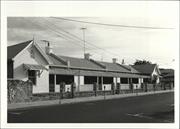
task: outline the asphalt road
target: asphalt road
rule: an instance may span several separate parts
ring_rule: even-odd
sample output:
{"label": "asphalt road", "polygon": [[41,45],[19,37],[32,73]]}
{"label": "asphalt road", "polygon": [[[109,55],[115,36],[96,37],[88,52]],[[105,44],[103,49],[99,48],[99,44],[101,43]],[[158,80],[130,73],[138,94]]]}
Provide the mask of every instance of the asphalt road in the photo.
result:
{"label": "asphalt road", "polygon": [[150,95],[133,97],[117,99],[100,101],[92,102],[88,102],[72,104],[60,105],[34,108],[30,109],[24,109],[13,111],[8,111],[8,123],[170,123],[174,122],[174,91],[169,93],[165,93]]}

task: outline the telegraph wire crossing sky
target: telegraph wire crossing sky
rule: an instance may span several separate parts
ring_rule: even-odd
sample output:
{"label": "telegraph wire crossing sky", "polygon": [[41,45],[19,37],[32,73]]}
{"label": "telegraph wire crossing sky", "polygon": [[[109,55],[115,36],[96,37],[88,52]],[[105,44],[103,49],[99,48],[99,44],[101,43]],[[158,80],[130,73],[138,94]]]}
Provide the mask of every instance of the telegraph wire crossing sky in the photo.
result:
{"label": "telegraph wire crossing sky", "polygon": [[[101,60],[106,61],[111,61],[113,57],[118,59],[119,63],[124,59],[126,64],[131,64],[137,59],[144,59],[160,65],[160,67],[173,67],[174,60],[175,54],[173,51],[175,47],[172,43],[174,38],[176,39],[175,35],[176,29],[174,26],[137,25],[123,24],[117,24],[117,22],[121,23],[121,18],[116,18],[100,17],[91,18],[93,17],[70,17],[66,18],[62,17],[8,17],[8,45],[12,45],[18,43],[34,38],[37,40],[49,40],[55,52],[61,55],[71,56],[76,57],[83,57],[84,51],[91,54],[93,59]],[[41,41],[40,46],[44,48],[44,44]],[[84,31],[84,38],[83,36],[83,32],[81,28],[86,28]]]}

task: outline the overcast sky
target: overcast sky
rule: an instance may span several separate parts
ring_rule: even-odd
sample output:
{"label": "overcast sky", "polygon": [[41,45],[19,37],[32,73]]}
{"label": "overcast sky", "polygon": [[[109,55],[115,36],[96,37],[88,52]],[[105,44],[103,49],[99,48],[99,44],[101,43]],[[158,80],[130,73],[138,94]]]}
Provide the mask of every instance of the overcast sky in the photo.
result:
{"label": "overcast sky", "polygon": [[124,59],[126,64],[131,64],[137,59],[143,59],[151,61],[153,63],[157,63],[161,67],[167,67],[172,68],[174,64],[173,60],[175,59],[175,50],[177,46],[179,37],[177,36],[178,22],[178,8],[173,4],[169,4],[168,2],[164,4],[152,4],[121,5],[120,9],[117,12],[117,17],[87,17],[64,17],[69,19],[92,22],[121,25],[138,26],[158,27],[171,28],[175,29],[153,29],[133,28],[105,26],[100,25],[88,24],[77,22],[69,21],[48,17],[8,17],[8,45],[12,45],[28,40],[33,39],[37,40],[40,46],[43,47],[46,45],[38,40],[46,40],[50,41],[52,47],[54,52],[60,55],[63,55],[77,57],[83,57],[83,42],[78,39],[69,35],[72,34],[82,39],[83,39],[83,33],[80,28],[84,27],[88,28],[85,31],[85,40],[89,43],[86,43],[86,51],[92,55],[91,58],[98,60],[111,61],[114,57],[118,59],[119,63]]}

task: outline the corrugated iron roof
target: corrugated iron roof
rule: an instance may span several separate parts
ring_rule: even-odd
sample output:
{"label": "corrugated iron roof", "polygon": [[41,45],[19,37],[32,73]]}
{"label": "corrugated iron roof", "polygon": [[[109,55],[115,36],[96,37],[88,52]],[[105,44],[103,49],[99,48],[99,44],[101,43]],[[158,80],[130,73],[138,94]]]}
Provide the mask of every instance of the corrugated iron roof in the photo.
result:
{"label": "corrugated iron roof", "polygon": [[151,74],[156,66],[156,64],[144,64],[140,65],[132,65],[133,68],[140,72],[144,74]]}
{"label": "corrugated iron roof", "polygon": [[66,60],[66,61],[70,61],[70,66],[75,67],[89,68],[97,70],[97,69],[102,70],[103,68],[94,63],[89,60],[81,58],[77,58],[64,56],[59,56],[62,58]]}
{"label": "corrugated iron roof", "polygon": [[49,73],[51,74],[55,74],[68,75],[76,75],[91,76],[97,76],[112,77],[124,77],[135,78],[142,77],[149,78],[149,76],[139,75],[139,74],[123,73],[113,72],[105,71],[85,70],[69,69],[63,68],[51,67],[53,68],[49,69]]}
{"label": "corrugated iron roof", "polygon": [[26,69],[31,70],[44,70],[42,69],[47,70],[44,66],[40,65],[32,64],[23,64]]}
{"label": "corrugated iron roof", "polygon": [[113,71],[125,72],[129,73],[130,71],[120,66],[119,64],[106,62],[99,62],[105,65],[108,70]]}
{"label": "corrugated iron roof", "polygon": [[8,46],[7,51],[7,55],[8,59],[12,59],[13,58],[27,46],[32,42],[32,40],[28,40],[28,41],[17,44],[16,45]]}

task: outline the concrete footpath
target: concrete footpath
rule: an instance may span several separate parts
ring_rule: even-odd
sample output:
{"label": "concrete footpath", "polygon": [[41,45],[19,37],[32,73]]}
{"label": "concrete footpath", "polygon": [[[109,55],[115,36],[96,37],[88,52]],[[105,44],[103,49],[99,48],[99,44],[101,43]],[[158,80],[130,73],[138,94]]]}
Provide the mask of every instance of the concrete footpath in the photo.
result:
{"label": "concrete footpath", "polygon": [[22,109],[27,108],[32,108],[44,106],[49,106],[53,105],[66,104],[77,103],[81,102],[98,101],[106,99],[106,100],[111,99],[115,99],[128,97],[139,96],[155,94],[171,92],[174,92],[174,90],[164,90],[162,91],[156,91],[137,93],[120,94],[111,95],[101,96],[82,97],[68,99],[54,100],[40,101],[30,102],[16,103],[8,104],[8,110]]}

